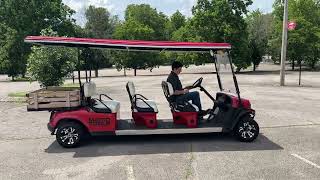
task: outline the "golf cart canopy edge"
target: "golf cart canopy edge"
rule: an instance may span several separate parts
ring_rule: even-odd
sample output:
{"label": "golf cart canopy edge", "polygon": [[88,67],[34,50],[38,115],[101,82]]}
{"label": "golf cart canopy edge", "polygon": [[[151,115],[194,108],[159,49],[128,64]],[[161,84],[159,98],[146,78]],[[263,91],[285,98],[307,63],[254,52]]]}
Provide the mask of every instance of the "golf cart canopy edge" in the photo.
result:
{"label": "golf cart canopy edge", "polygon": [[227,43],[218,43],[196,42],[185,42],[163,41],[150,41],[128,40],[101,39],[84,38],[62,37],[56,37],[34,36],[27,36],[24,41],[27,43],[30,43],[40,45],[44,45],[61,46],[68,47],[99,48],[120,50],[139,51],[163,51],[186,52],[186,51],[193,52],[208,52],[211,50],[227,50],[231,49],[231,44]]}

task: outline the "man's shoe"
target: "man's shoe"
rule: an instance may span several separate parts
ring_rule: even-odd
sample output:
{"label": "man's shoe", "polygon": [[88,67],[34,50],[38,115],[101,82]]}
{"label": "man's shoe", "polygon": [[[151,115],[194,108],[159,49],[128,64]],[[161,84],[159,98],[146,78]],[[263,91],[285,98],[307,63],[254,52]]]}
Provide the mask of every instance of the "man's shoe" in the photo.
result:
{"label": "man's shoe", "polygon": [[208,113],[212,110],[210,109],[206,109],[208,110],[202,110],[199,112],[199,116],[204,116],[208,114],[210,114]]}
{"label": "man's shoe", "polygon": [[199,116],[198,119],[198,123],[201,124],[207,123],[207,119],[204,119],[203,116]]}

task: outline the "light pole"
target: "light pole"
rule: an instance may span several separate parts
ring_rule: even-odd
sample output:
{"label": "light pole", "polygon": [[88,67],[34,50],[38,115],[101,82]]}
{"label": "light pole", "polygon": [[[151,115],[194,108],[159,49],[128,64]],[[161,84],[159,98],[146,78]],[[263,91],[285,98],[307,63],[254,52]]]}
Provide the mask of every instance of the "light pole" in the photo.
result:
{"label": "light pole", "polygon": [[284,86],[285,84],[285,65],[287,49],[287,42],[288,24],[288,0],[284,0],[284,10],[283,25],[282,42],[281,60],[280,80],[280,86]]}

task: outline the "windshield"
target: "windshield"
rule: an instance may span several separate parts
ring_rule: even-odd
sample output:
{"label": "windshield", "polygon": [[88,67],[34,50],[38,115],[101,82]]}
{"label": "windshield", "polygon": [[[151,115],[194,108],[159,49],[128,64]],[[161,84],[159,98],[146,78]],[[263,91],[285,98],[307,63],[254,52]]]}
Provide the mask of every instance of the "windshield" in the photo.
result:
{"label": "windshield", "polygon": [[223,91],[234,93],[236,93],[235,85],[234,84],[232,70],[231,68],[229,59],[228,54],[227,52],[218,51],[218,52],[216,55],[216,59],[217,73],[219,73],[221,82],[222,90]]}

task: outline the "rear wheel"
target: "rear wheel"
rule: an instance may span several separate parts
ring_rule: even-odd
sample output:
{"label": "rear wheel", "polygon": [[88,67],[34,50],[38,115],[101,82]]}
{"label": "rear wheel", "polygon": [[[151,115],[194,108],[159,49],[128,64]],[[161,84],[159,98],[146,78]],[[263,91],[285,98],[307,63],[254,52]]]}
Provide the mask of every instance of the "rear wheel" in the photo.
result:
{"label": "rear wheel", "polygon": [[62,124],[58,126],[56,134],[56,139],[58,143],[62,146],[66,148],[73,148],[78,146],[83,138],[85,134],[83,133],[85,132],[83,128],[80,124],[72,122],[65,122],[67,123],[62,123]]}
{"label": "rear wheel", "polygon": [[259,126],[257,122],[253,119],[248,117],[245,117],[240,120],[234,130],[234,135],[235,133],[236,138],[243,142],[251,142],[255,140],[258,137],[259,133]]}

